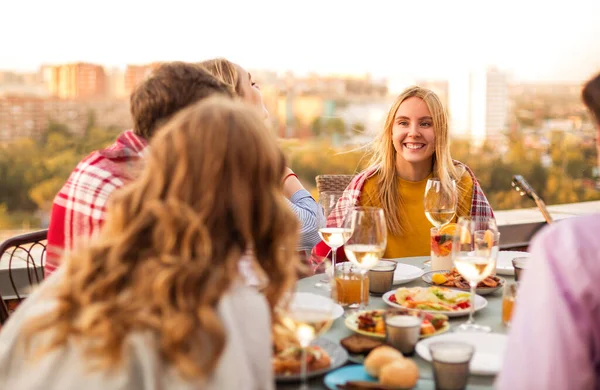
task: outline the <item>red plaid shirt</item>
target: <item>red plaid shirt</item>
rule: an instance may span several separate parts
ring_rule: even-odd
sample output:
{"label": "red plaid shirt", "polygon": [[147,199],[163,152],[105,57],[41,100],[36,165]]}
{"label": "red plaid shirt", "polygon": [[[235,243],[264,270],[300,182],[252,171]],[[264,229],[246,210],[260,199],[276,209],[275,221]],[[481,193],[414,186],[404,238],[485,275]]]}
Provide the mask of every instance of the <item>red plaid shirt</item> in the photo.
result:
{"label": "red plaid shirt", "polygon": [[52,209],[48,233],[48,243],[45,270],[46,277],[58,267],[62,255],[73,249],[78,242],[87,240],[97,234],[104,221],[107,201],[110,195],[116,190],[132,180],[135,172],[134,167],[141,159],[147,144],[146,140],[136,135],[131,131],[126,131],[117,138],[116,142],[105,149],[93,152],[79,163],[55,198]]}
{"label": "red plaid shirt", "polygon": [[[341,227],[344,221],[344,217],[349,210],[359,205],[360,197],[363,188],[368,178],[372,177],[377,171],[378,167],[375,166],[367,169],[353,178],[353,179],[344,191],[336,206],[331,212],[327,219],[327,227]],[[490,217],[494,217],[493,211],[472,170],[464,164],[458,161],[454,160],[454,165],[464,167],[471,177],[473,182],[473,193],[470,214],[471,216]],[[317,256],[310,257],[312,261],[329,256],[331,250],[322,240],[313,249],[313,254]],[[342,246],[336,253],[336,260],[345,261],[345,254]]]}

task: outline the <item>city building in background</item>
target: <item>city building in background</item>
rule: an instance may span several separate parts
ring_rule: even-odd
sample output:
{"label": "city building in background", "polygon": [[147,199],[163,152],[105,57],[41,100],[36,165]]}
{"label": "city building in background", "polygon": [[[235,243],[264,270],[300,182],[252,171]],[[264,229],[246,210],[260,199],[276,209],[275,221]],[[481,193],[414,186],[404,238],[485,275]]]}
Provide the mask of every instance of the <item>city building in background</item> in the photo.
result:
{"label": "city building in background", "polygon": [[488,68],[479,70],[465,72],[458,74],[449,81],[448,88],[448,106],[451,123],[450,127],[453,135],[460,138],[469,138],[477,144],[483,143],[486,139],[498,137],[507,129],[508,113],[509,108],[508,101],[508,84],[507,75],[501,71],[494,68]]}
{"label": "city building in background", "polygon": [[44,69],[43,73],[46,78],[49,91],[51,95],[62,99],[87,99],[102,98],[106,97],[106,83],[107,81],[104,67],[95,64],[83,63],[74,63],[54,66]]}

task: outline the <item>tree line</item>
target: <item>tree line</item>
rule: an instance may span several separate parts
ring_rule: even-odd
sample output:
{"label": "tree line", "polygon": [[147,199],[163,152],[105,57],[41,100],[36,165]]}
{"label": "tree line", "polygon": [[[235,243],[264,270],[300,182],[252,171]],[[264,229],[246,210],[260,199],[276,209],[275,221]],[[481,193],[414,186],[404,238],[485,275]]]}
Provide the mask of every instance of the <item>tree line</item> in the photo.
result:
{"label": "tree line", "polygon": [[[547,204],[570,203],[600,199],[600,193],[593,187],[596,163],[596,150],[594,142],[584,142],[580,137],[564,132],[553,132],[546,143],[529,145],[523,136],[512,133],[504,151],[496,143],[491,141],[477,147],[467,140],[453,140],[451,146],[453,158],[464,162],[473,169],[494,209],[499,210],[534,206],[532,202],[522,198],[511,187],[512,175],[522,174]],[[26,222],[32,227],[38,226],[49,211],[54,197],[78,162],[89,153],[113,142],[119,133],[120,129],[108,129],[96,127],[91,119],[82,136],[76,136],[64,125],[52,122],[38,139],[18,139],[0,146],[0,229],[19,228]],[[316,197],[315,176],[321,174],[354,174],[365,168],[369,160],[368,147],[359,147],[345,141],[343,146],[322,135],[340,132],[342,126],[338,123],[325,123],[317,132],[321,137],[302,139],[281,139],[281,146],[288,158],[289,164]]]}

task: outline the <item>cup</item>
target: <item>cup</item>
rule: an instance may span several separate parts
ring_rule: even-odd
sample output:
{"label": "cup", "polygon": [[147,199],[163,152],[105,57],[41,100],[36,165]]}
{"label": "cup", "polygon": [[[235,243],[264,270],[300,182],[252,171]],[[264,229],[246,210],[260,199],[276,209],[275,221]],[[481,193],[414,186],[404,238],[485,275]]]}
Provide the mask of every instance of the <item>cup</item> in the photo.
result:
{"label": "cup", "polygon": [[474,347],[468,343],[458,342],[436,342],[429,345],[429,350],[432,358],[433,372],[436,390],[462,390],[466,388],[469,376],[469,365],[474,353]]}
{"label": "cup", "polygon": [[516,300],[518,284],[517,282],[506,282],[506,283],[503,289],[502,314],[502,323],[506,326],[510,326],[512,315],[514,309],[514,305]]}
{"label": "cup", "polygon": [[401,352],[406,356],[413,356],[416,345],[420,338],[421,332],[421,327],[424,317],[424,312],[418,310],[404,309],[386,311],[384,317],[387,343]]}
{"label": "cup", "polygon": [[529,257],[517,257],[512,260],[512,262],[515,272],[515,281],[517,281],[522,280],[523,274],[523,272],[526,268],[527,263],[529,259]]}
{"label": "cup", "polygon": [[369,282],[369,293],[380,296],[392,289],[394,275],[397,265],[396,261],[389,261],[381,260],[368,272]]}
{"label": "cup", "polygon": [[440,229],[433,227],[430,231],[430,245],[431,249],[430,253],[431,257],[431,271],[451,270],[453,267],[453,263],[451,254],[452,248],[453,235],[447,234],[439,234]]}
{"label": "cup", "polygon": [[350,262],[344,262],[335,265],[335,293],[334,300],[343,307],[358,307],[361,303],[361,281],[363,284],[363,290],[362,303],[367,306],[369,302],[369,278],[368,274],[361,278],[360,270],[352,265]]}

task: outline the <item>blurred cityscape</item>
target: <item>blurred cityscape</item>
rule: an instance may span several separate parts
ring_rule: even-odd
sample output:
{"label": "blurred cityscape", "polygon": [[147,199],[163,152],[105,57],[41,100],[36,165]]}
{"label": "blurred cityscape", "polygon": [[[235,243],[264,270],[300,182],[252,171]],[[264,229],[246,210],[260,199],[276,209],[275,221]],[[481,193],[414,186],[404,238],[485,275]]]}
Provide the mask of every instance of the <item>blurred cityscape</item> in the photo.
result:
{"label": "blurred cityscape", "polygon": [[[428,79],[400,80],[377,78],[370,75],[298,74],[260,69],[250,69],[253,78],[260,86],[274,132],[280,139],[292,166],[307,187],[314,191],[314,176],[323,173],[356,173],[366,162],[364,149],[380,130],[395,97],[405,86],[416,84],[429,88],[438,94],[449,110],[453,157],[467,163],[475,170],[495,209],[506,209],[530,206],[510,190],[510,176],[517,173],[528,175],[533,185],[550,204],[600,199],[594,185],[597,174],[595,154],[595,129],[580,99],[581,83],[512,83],[510,73],[495,67],[481,67],[465,70],[451,79]],[[102,64],[80,63],[44,65],[35,72],[0,71],[0,148],[5,152],[0,155],[0,179],[4,188],[0,198],[0,228],[3,211],[37,217],[16,219],[36,224],[46,219],[52,199],[74,166],[85,154],[112,141],[119,132],[131,127],[128,95],[159,63],[128,65],[124,68],[105,68]]]}
{"label": "blurred cityscape", "polygon": [[[510,132],[519,132],[527,135],[527,142],[533,146],[545,144],[551,131],[564,131],[584,137],[593,133],[592,125],[580,101],[581,84],[511,84],[507,73],[492,67],[469,70],[451,80],[405,80],[391,88],[389,80],[372,78],[369,74],[357,75],[330,75],[310,74],[303,76],[265,70],[249,70],[260,85],[264,101],[278,135],[284,138],[303,138],[337,134],[345,142],[357,143],[368,142],[380,128],[397,92],[410,84],[424,86],[438,94],[451,114],[451,138],[468,139],[479,145],[488,140],[502,143]],[[65,64],[41,66],[38,72],[26,73],[0,70],[0,142],[7,142],[23,137],[39,137],[51,122],[64,124],[76,135],[82,133],[90,115],[95,115],[96,125],[101,127],[125,129],[131,126],[128,103],[129,93],[159,64],[129,65],[124,69],[114,68],[107,69],[101,65],[86,63]]]}

